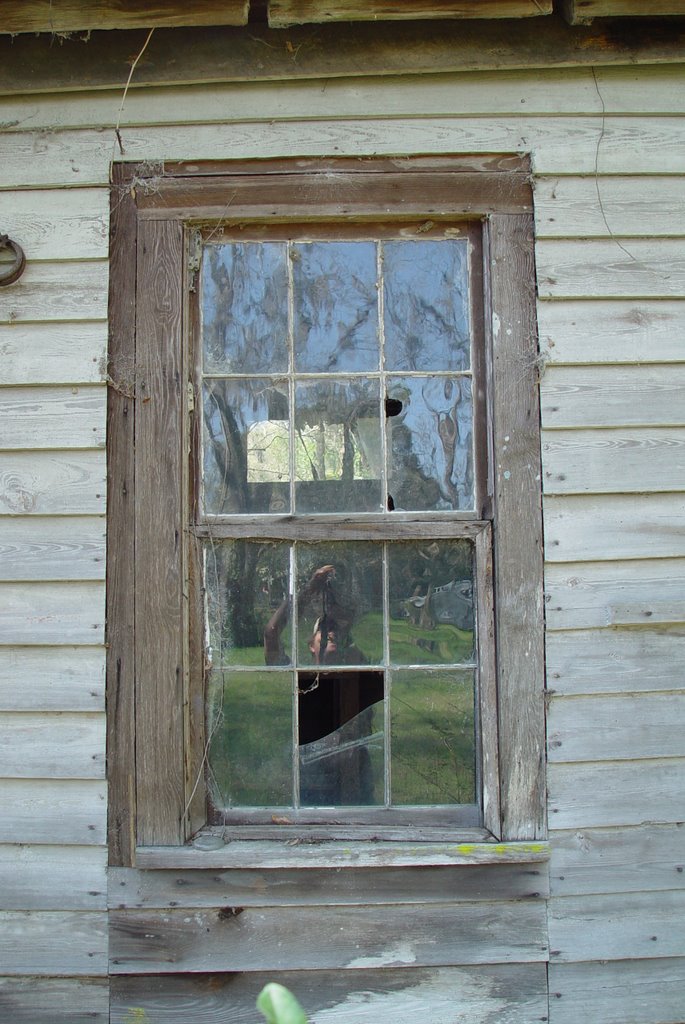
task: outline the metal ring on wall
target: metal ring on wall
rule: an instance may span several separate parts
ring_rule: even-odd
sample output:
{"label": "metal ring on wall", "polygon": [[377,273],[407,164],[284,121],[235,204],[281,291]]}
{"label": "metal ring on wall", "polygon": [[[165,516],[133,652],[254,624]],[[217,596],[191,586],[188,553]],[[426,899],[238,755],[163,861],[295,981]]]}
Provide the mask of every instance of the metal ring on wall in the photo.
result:
{"label": "metal ring on wall", "polygon": [[0,287],[12,284],[18,280],[24,272],[26,264],[26,258],[22,248],[15,242],[6,235],[0,234],[0,253],[6,249],[11,251],[14,255],[14,259],[12,263],[5,263],[0,261]]}

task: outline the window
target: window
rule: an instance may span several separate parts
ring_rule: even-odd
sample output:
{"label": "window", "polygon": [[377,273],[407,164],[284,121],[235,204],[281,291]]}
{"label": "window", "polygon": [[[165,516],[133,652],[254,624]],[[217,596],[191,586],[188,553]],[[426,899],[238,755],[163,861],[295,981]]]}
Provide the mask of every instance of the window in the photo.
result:
{"label": "window", "polygon": [[166,169],[152,187],[121,168],[113,198],[112,350],[110,420],[111,509],[109,603],[111,822],[113,858],[125,863],[135,845],[180,845],[205,825],[235,829],[242,835],[287,838],[315,828],[318,835],[533,839],[541,833],[542,726],[540,492],[530,196],[525,167],[515,158],[416,160],[267,163],[220,169],[205,165]]}

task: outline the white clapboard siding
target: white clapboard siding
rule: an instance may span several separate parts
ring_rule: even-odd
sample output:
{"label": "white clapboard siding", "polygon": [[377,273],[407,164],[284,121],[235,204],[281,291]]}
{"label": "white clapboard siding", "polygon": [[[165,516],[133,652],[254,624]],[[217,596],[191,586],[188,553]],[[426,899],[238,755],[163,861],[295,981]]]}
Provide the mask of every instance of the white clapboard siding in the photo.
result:
{"label": "white clapboard siding", "polygon": [[655,365],[647,363],[638,366],[547,367],[541,381],[540,393],[542,425],[546,429],[575,427],[640,426],[654,425],[658,426],[681,425],[685,423],[685,365]]}
{"label": "white clapboard siding", "polygon": [[0,452],[0,515],[98,515],[104,513],[106,497],[106,466],[104,449],[74,451]]}
{"label": "white clapboard siding", "polygon": [[583,238],[675,236],[685,234],[685,177],[679,176],[630,177],[610,176],[563,177],[557,176],[551,178],[539,177],[535,184],[535,217],[537,238]]}
{"label": "white clapboard siding", "polygon": [[29,257],[25,273],[13,286],[0,290],[0,325],[24,321],[69,321],[107,319],[107,309],[108,267],[106,261],[31,262]]}
{"label": "white clapboard siding", "polygon": [[0,329],[0,384],[20,385],[25,384],[92,384],[102,382],[106,375],[107,324],[103,321],[91,322],[70,322],[15,324]]}
{"label": "white clapboard siding", "polygon": [[106,783],[101,780],[0,779],[0,805],[3,809],[0,818],[0,842],[75,846],[88,845],[103,845],[106,841]]}
{"label": "white clapboard siding", "polygon": [[685,891],[673,891],[558,898],[551,902],[549,921],[550,955],[551,962],[571,962],[581,960],[602,960],[651,958],[655,955],[681,957],[685,955],[685,929],[681,926],[685,915]]}
{"label": "white clapboard siding", "polygon": [[548,759],[555,762],[596,761],[664,757],[685,757],[685,692],[678,692],[619,695],[595,695],[579,697],[557,697],[550,702],[547,721],[548,735]]}
{"label": "white clapboard siding", "polygon": [[545,577],[546,622],[548,630],[563,629],[603,628],[618,625],[653,625],[659,623],[682,623],[685,619],[685,558],[640,561],[554,564],[546,566]]}
{"label": "white clapboard siding", "polygon": [[99,582],[83,582],[73,583],[47,582],[43,583],[22,583],[0,584],[0,605],[3,609],[3,615],[0,621],[0,644],[42,644],[51,645],[94,644],[103,642],[104,624],[104,585]]}
{"label": "white clapboard siding", "polygon": [[3,712],[0,716],[0,777],[8,778],[75,779],[102,779],[105,774],[105,718],[103,714],[60,712],[51,713]]}
{"label": "white clapboard siding", "polygon": [[594,1024],[672,1024],[682,1018],[685,983],[685,959],[668,958],[644,960],[570,964],[549,964],[550,992],[550,1018],[553,1024],[576,1024],[580,1021],[590,1021]]}
{"label": "white clapboard siding", "polygon": [[36,580],[89,580],[104,579],[106,524],[104,517],[6,517],[0,517],[0,581]]}
{"label": "white clapboard siding", "polygon": [[682,820],[682,784],[685,761],[680,758],[595,763],[550,764],[548,771],[549,820],[551,829],[559,829],[639,825],[646,822],[677,822]]}
{"label": "white clapboard siding", "polygon": [[108,249],[109,189],[91,189],[63,190],[58,199],[52,190],[0,192],[0,223],[7,225],[6,230],[32,260],[57,260],[106,258]]}
{"label": "white clapboard siding", "polygon": [[637,299],[593,300],[572,300],[559,303],[546,301],[538,303],[538,321],[540,344],[544,359],[549,363],[595,363],[682,362],[684,355],[683,338],[685,334],[685,300],[643,300]]}
{"label": "white clapboard siding", "polygon": [[558,494],[675,492],[685,489],[685,428],[627,428],[543,431],[542,442],[543,486],[545,493]]}
{"label": "white clapboard siding", "polygon": [[544,506],[545,558],[549,562],[655,558],[662,557],[685,556],[685,494],[652,494],[648,495],[590,495],[546,496]]}
{"label": "white clapboard siding", "polygon": [[40,978],[0,977],[0,1006],[7,1007],[12,1024],[84,1024],[109,1024],[109,998],[107,978]]}
{"label": "white clapboard siding", "polygon": [[107,972],[107,915],[102,912],[72,911],[49,911],[45,912],[3,911],[0,915],[0,961],[4,975],[36,976],[59,975],[72,977],[102,975]]}
{"label": "white clapboard siding", "polygon": [[0,443],[5,450],[12,449],[92,448],[104,446],[106,423],[106,389],[100,385],[73,386],[0,388]]}
{"label": "white clapboard siding", "polygon": [[587,829],[556,832],[552,835],[550,870],[550,879],[553,896],[682,889],[685,885],[684,845],[685,841],[685,825],[680,823],[669,825],[651,825],[622,828]]}
{"label": "white clapboard siding", "polygon": [[609,693],[650,691],[655,690],[685,690],[685,629],[682,625],[660,628],[620,629],[560,632],[549,632],[546,638],[547,687],[560,694]]}
{"label": "white clapboard siding", "polygon": [[0,844],[0,910],[102,910],[106,909],[107,867],[107,850],[103,847],[77,847]]}
{"label": "white clapboard siding", "polygon": [[0,711],[82,711],[91,712],[104,710],[104,687],[105,665],[104,651],[99,647],[0,647]]}
{"label": "white clapboard siding", "polygon": [[647,240],[632,237],[619,242],[613,239],[543,240],[536,245],[538,294],[542,298],[574,298],[587,296],[611,298],[630,297],[666,298],[681,297],[685,292],[685,240],[678,238]]}

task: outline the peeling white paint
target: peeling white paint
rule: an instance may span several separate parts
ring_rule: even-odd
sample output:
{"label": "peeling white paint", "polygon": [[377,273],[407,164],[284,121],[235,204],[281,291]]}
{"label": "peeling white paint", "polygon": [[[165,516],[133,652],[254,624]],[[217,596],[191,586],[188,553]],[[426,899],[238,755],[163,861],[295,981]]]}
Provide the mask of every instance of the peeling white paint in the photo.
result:
{"label": "peeling white paint", "polygon": [[416,953],[409,942],[400,944],[396,947],[380,954],[379,956],[361,957],[355,958],[346,965],[347,968],[362,968],[387,967],[411,964],[416,962],[417,958]]}

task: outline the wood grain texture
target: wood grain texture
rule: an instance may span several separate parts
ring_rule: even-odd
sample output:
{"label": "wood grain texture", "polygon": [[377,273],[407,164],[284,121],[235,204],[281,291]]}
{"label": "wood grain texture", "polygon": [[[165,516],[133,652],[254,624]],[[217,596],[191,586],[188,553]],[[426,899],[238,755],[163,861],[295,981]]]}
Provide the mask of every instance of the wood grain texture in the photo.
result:
{"label": "wood grain texture", "polygon": [[13,845],[0,845],[0,910],[105,910],[107,880],[106,875],[107,851],[101,847],[80,847]]}
{"label": "wood grain texture", "polygon": [[101,648],[67,647],[1,647],[0,652],[0,708],[4,711],[104,711],[104,654]]}
{"label": "wood grain texture", "polygon": [[668,16],[685,14],[685,4],[680,0],[653,0],[647,9],[639,0],[563,0],[562,8],[571,25],[584,24],[597,17],[626,17],[643,16],[647,14],[651,16]]}
{"label": "wood grain texture", "polygon": [[580,762],[663,757],[685,757],[685,693],[670,692],[662,694],[599,695],[553,698],[549,705],[547,720],[548,738],[548,759],[553,762]]}
{"label": "wood grain texture", "polygon": [[0,192],[0,221],[8,226],[9,233],[22,247],[31,260],[40,260],[97,259],[106,257],[108,245],[108,218],[109,196],[106,188],[64,190],[57,201],[52,190],[41,190]]}
{"label": "wood grain texture", "polygon": [[647,426],[679,426],[685,423],[685,366],[644,364],[640,366],[547,367],[541,381],[541,411],[543,427],[547,430],[572,427]]}
{"label": "wood grain texture", "polygon": [[0,714],[0,729],[3,739],[0,755],[0,775],[7,778],[38,778],[103,779],[105,774],[105,727],[104,714],[95,714],[59,712],[53,713],[8,712]]}
{"label": "wood grain texture", "polygon": [[325,23],[333,21],[420,20],[444,18],[525,18],[549,14],[552,10],[551,0],[543,0],[535,4],[530,0],[404,0],[401,4],[380,0],[268,0],[268,15],[269,25],[274,28],[283,28],[306,23]]}
{"label": "wood grain texture", "polygon": [[182,26],[191,25],[243,25],[247,23],[248,0],[194,0],[192,10],[180,0],[169,0],[153,8],[143,0],[128,0],[123,4],[117,0],[85,0],[63,0],[57,8],[48,0],[4,0],[2,33],[46,33],[55,34],[81,31]]}
{"label": "wood grain texture", "polygon": [[93,384],[103,382],[106,368],[107,324],[99,321],[92,323],[47,323],[15,324],[0,331],[0,383],[13,385],[66,384]]}
{"label": "wood grain texture", "polygon": [[105,261],[70,261],[62,263],[33,263],[29,258],[25,273],[11,288],[3,289],[0,293],[0,323],[12,324],[29,321],[58,321],[105,320],[107,315],[107,265]]}
{"label": "wood grain texture", "polygon": [[3,449],[56,449],[105,447],[105,389],[100,386],[73,386],[57,388],[35,387],[0,388],[0,426]]}
{"label": "wood grain texture", "polygon": [[598,497],[589,495],[547,496],[544,503],[545,557],[548,562],[611,560],[685,556],[685,503],[681,495],[674,494],[629,495],[605,495]]}
{"label": "wood grain texture", "polygon": [[652,427],[648,429],[635,428],[572,430],[543,432],[542,448],[544,491],[551,494],[676,492],[681,490],[685,474],[685,429]]}
{"label": "wood grain texture", "polygon": [[107,971],[107,918],[104,912],[70,911],[0,911],[0,956],[5,976],[65,976],[72,977],[105,975]]}
{"label": "wood grain texture", "polygon": [[620,629],[547,633],[547,670],[548,686],[559,694],[577,694],[601,692],[635,692],[655,690],[682,690],[685,686],[685,629],[681,626],[658,628]]}
{"label": "wood grain texture", "polygon": [[0,517],[0,581],[33,580],[92,580],[104,578],[105,541],[106,525],[103,517],[30,517]]}
{"label": "wood grain texture", "polygon": [[4,812],[0,818],[0,842],[75,846],[86,845],[101,845],[106,842],[106,787],[102,781],[66,780],[0,780],[0,795]]}
{"label": "wood grain texture", "polygon": [[602,298],[643,297],[648,298],[680,298],[685,288],[685,245],[681,239],[665,238],[653,240],[630,238],[618,245],[614,239],[590,240],[543,240],[536,246],[538,293],[541,298],[575,298],[579,297]]}
{"label": "wood grain texture", "polygon": [[550,827],[554,829],[582,828],[639,825],[646,822],[669,823],[678,822],[682,817],[682,783],[683,761],[679,759],[656,759],[645,761],[623,761],[592,764],[550,764],[548,774]]}
{"label": "wood grain texture", "polygon": [[0,644],[72,645],[77,644],[94,645],[104,640],[104,587],[102,583],[94,582],[64,583],[47,582],[43,583],[0,583],[0,601],[4,609],[0,630]]}
{"label": "wood grain texture", "polygon": [[680,889],[685,885],[685,826],[681,823],[674,825],[648,825],[630,828],[604,829],[587,829],[554,833],[550,868],[552,892],[556,896]]}
{"label": "wood grain texture", "polygon": [[65,978],[0,978],[0,1009],[13,1024],[109,1024],[109,989],[107,979],[85,978],[81,979]]}
{"label": "wood grain texture", "polygon": [[577,1024],[578,1019],[590,1019],[595,1024],[671,1024],[682,1016],[682,995],[685,988],[685,959],[674,958],[662,959],[656,958],[647,960],[631,960],[604,963],[550,964],[550,1019],[553,1024]]}
{"label": "wood grain texture", "polygon": [[144,911],[110,911],[110,968],[111,974],[192,972],[210,970],[253,971],[298,969],[304,963],[319,970],[479,963],[543,961],[547,956],[545,902],[452,904],[448,905],[311,908],[251,908],[237,914],[227,910],[195,911],[191,916],[184,910]]}
{"label": "wood grain texture", "polygon": [[101,450],[85,451],[54,451],[0,452],[0,515],[72,515],[85,514],[102,515],[105,510],[106,490],[105,453]]}

